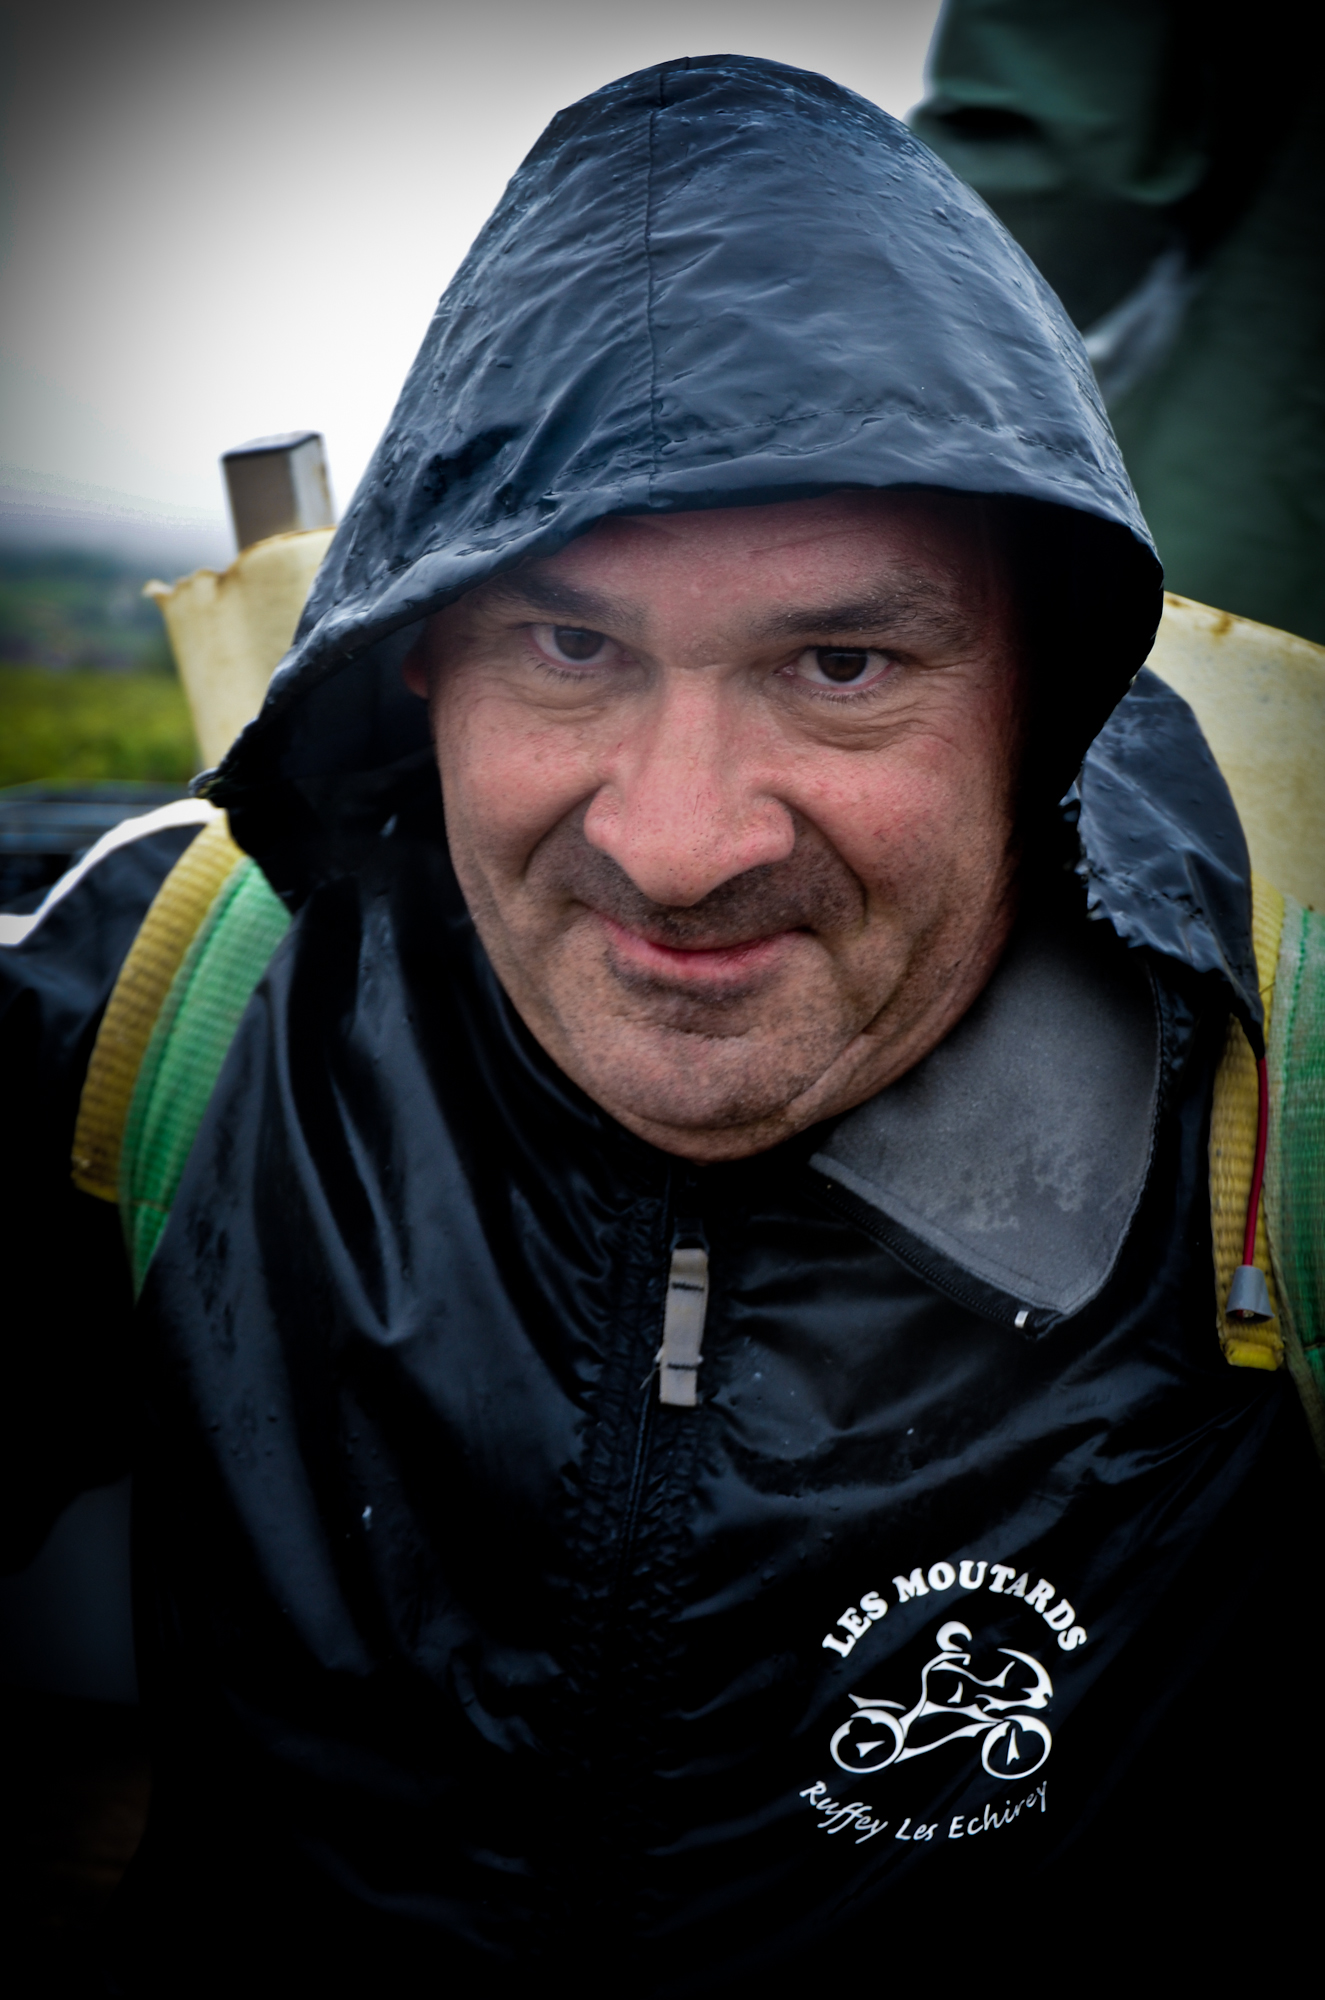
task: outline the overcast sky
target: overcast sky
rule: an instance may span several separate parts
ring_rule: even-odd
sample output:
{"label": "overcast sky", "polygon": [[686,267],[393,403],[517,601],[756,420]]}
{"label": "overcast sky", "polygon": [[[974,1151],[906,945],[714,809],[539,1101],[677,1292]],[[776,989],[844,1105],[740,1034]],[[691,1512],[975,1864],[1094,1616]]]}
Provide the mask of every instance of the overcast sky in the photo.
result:
{"label": "overcast sky", "polygon": [[901,116],[919,99],[938,0],[526,0],[232,0],[228,3],[30,0],[8,11],[0,350],[0,460],[23,469],[9,484],[45,484],[55,495],[88,485],[137,496],[163,515],[223,519],[218,454],[253,436],[308,426],[326,433],[338,504],[343,507],[385,422],[438,296],[523,155],[556,109],[619,75],[664,59],[729,49],[821,70]]}

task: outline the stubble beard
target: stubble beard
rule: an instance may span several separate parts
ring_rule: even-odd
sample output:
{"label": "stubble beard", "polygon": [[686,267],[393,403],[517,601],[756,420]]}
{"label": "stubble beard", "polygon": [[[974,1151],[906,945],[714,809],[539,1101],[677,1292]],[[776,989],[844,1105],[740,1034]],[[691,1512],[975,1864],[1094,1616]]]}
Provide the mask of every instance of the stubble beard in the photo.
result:
{"label": "stubble beard", "polygon": [[[626,1127],[664,1147],[689,1152],[706,1134],[748,1134],[750,1144],[718,1151],[751,1151],[776,1142],[790,1109],[810,1094],[870,1021],[898,981],[896,965],[868,981],[868,992],[851,992],[830,941],[860,933],[868,911],[865,889],[839,856],[813,833],[801,838],[788,862],[746,872],[688,909],[658,905],[645,898],[615,862],[586,843],[578,820],[555,829],[533,854],[523,888],[533,906],[558,912],[544,953],[539,994],[531,994],[527,960],[508,989],[531,1030],[567,1074]],[[770,935],[787,941],[779,963],[701,994],[625,961],[612,943],[611,923],[679,950],[729,948]]]}
{"label": "stubble beard", "polygon": [[[643,896],[616,863],[586,842],[578,816],[545,836],[523,871],[518,899],[533,918],[526,928],[491,884],[456,861],[469,907],[501,982],[529,1031],[567,1076],[623,1126],[661,1149],[697,1160],[746,1157],[867,1099],[919,1061],[965,1011],[991,973],[1010,929],[1015,896],[1013,856],[929,910],[881,893],[892,918],[863,953],[855,949],[867,927],[869,901],[864,885],[812,828],[786,862],[735,877],[694,907],[660,906]],[[612,949],[611,922],[684,950],[733,946],[758,935],[782,934],[791,946],[781,964],[701,995],[623,961]]]}

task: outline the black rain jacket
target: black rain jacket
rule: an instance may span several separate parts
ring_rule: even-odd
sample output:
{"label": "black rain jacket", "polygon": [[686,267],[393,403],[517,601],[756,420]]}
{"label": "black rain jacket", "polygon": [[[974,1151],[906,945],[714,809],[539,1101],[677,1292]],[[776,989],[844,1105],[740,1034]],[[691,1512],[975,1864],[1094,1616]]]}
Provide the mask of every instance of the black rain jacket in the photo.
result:
{"label": "black rain jacket", "polygon": [[[68,1492],[134,1463],[140,1667],[156,1740],[153,1822],[121,1903],[120,1991],[239,1992],[282,1970],[292,1990],[408,1994],[463,1976],[494,1995],[552,1977],[644,1994],[795,1990],[851,1968],[917,1972],[964,1938],[1000,1936],[1061,1982],[1106,1951],[1100,1909],[1172,1923],[1188,1954],[1239,1906],[1214,1885],[1251,1819],[1291,1853],[1285,1803],[1302,1770],[1281,1663],[1298,1638],[1301,1527],[1315,1506],[1302,1421],[1281,1378],[1227,1369],[1215,1339],[1206,1149],[1212,1077],[1233,1014],[1258,1032],[1246,851],[1230,800],[1188,710],[1141,667],[1158,614],[1158,569],[1076,336],[1041,279],[982,205],[898,123],[820,76],[719,56],[630,76],[558,116],[525,163],[443,300],[268,700],[210,785],[295,916],[239,1030],[135,1311],[110,1210],[69,1187],[72,1118],[100,1012],[149,897],[190,831],[151,827],[86,870],[16,948],[3,951],[6,1271],[19,1275],[5,1333],[7,1524],[18,1556]],[[746,1162],[693,1170],[625,1133],[558,1072],[517,1019],[486,959],[452,875],[422,709],[399,685],[399,657],[422,616],[486,576],[615,512],[696,507],[909,483],[1004,495],[1023,508],[1047,618],[1035,642],[1044,785],[1093,743],[1062,819],[1039,818],[1020,927],[989,990],[939,1051],[870,1106]],[[673,1240],[700,1226],[712,1261],[698,1407],[660,1407],[654,1366]]]}

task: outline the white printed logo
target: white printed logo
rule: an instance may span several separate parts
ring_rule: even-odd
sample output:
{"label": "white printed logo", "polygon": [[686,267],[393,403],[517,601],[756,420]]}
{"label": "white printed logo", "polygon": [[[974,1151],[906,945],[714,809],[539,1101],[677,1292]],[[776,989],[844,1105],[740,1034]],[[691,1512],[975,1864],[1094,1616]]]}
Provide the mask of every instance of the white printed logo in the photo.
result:
{"label": "white printed logo", "polygon": [[956,1621],[945,1623],[937,1632],[938,1653],[923,1666],[919,1699],[908,1711],[902,1702],[850,1694],[856,1713],[833,1733],[830,1748],[834,1763],[853,1776],[871,1775],[962,1738],[980,1740],[982,1768],[996,1778],[1029,1777],[1046,1763],[1053,1743],[1049,1728],[1032,1712],[1046,1709],[1053,1694],[1052,1681],[1038,1660],[1023,1652],[1002,1646],[997,1652],[1009,1662],[993,1679],[982,1679],[971,1672],[971,1631]]}

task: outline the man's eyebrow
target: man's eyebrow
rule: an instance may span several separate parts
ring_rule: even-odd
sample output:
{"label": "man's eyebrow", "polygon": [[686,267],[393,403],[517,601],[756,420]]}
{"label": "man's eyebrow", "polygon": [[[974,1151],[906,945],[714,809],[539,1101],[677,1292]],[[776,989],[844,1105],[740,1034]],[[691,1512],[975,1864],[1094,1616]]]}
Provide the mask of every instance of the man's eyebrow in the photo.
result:
{"label": "man's eyebrow", "polygon": [[[805,636],[891,636],[920,643],[961,644],[969,641],[973,627],[970,614],[954,605],[947,591],[927,577],[919,577],[850,601],[818,606],[797,606],[778,611],[755,625],[750,635],[758,639],[786,639]],[[496,577],[485,588],[485,596],[521,610],[540,612],[561,622],[594,630],[617,630],[630,615],[630,608],[614,597],[577,586],[532,569]]]}
{"label": "man's eyebrow", "polygon": [[973,623],[968,612],[955,606],[945,592],[926,581],[917,585],[884,591],[857,600],[820,606],[800,606],[774,615],[760,627],[758,636],[770,638],[807,636],[880,635],[885,633],[937,642],[961,643],[969,637]]}
{"label": "man's eyebrow", "polygon": [[620,621],[623,606],[616,600],[530,570],[497,577],[487,586],[485,594],[511,605],[547,613],[564,622],[595,629]]}

